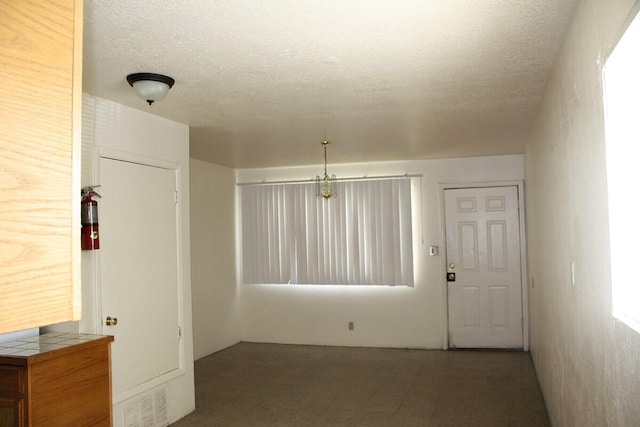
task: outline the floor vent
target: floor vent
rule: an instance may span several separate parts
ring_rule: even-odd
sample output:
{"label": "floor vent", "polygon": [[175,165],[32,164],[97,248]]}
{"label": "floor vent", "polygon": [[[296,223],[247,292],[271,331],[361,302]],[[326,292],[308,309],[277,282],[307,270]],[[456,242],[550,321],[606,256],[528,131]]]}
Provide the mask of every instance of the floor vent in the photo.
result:
{"label": "floor vent", "polygon": [[167,407],[166,390],[163,388],[159,388],[128,401],[124,406],[125,427],[163,427],[168,425]]}

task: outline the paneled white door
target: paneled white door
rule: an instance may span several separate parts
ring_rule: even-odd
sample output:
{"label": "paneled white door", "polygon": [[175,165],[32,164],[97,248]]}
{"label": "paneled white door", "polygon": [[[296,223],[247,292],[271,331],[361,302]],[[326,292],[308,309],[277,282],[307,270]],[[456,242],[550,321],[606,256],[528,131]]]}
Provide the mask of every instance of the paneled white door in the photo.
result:
{"label": "paneled white door", "polygon": [[[176,170],[100,157],[100,187],[97,191],[103,196],[99,201],[100,246],[100,275],[102,303],[102,333],[116,336],[112,348],[112,383],[115,403],[145,389],[145,383],[177,370],[180,366],[178,260],[176,197]],[[111,325],[105,320],[111,316]]]}
{"label": "paneled white door", "polygon": [[521,261],[518,186],[500,187],[445,189],[445,209],[447,257],[449,348],[523,348],[523,334]]}

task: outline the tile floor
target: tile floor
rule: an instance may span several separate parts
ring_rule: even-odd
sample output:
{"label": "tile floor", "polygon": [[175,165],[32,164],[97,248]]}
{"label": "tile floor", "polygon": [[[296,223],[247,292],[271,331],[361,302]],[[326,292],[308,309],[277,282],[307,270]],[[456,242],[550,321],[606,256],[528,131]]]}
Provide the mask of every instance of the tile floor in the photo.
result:
{"label": "tile floor", "polygon": [[488,426],[550,426],[529,353],[515,352],[415,350],[332,347],[241,343],[195,362],[196,411],[175,423],[173,427],[196,426]]}

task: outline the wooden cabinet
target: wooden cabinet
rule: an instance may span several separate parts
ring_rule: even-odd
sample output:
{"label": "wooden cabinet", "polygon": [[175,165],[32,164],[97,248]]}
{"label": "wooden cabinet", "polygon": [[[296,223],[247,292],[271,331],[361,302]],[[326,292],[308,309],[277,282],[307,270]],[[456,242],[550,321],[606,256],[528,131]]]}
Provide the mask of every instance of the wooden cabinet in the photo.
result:
{"label": "wooden cabinet", "polygon": [[112,426],[112,417],[110,357],[110,347],[113,337],[96,335],[50,333],[35,337],[0,344],[0,427],[29,426]]}
{"label": "wooden cabinet", "polygon": [[24,391],[26,388],[26,383],[23,370],[19,366],[9,365],[0,365],[0,427],[10,427],[18,425],[22,425],[21,421],[25,418],[21,415],[24,414]]}
{"label": "wooden cabinet", "polygon": [[8,332],[77,319],[80,315],[80,167],[82,88],[82,0],[19,1],[13,0],[0,0],[0,65],[2,81],[0,87],[0,228],[0,333]]}

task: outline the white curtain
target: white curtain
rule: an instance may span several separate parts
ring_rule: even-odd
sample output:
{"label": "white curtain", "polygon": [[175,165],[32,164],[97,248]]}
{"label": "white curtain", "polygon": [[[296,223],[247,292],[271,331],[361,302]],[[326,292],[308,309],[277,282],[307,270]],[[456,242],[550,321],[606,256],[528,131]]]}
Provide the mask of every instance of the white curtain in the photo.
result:
{"label": "white curtain", "polygon": [[246,185],[241,188],[242,216],[242,252],[244,283],[284,284],[400,285],[413,286],[413,266],[411,212],[411,178],[360,181],[338,181],[336,188],[337,196],[327,200],[316,197],[315,183],[291,184]]}

